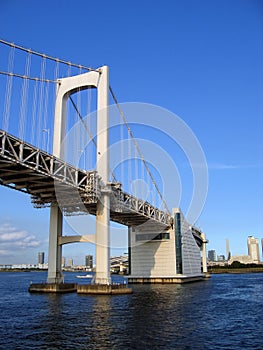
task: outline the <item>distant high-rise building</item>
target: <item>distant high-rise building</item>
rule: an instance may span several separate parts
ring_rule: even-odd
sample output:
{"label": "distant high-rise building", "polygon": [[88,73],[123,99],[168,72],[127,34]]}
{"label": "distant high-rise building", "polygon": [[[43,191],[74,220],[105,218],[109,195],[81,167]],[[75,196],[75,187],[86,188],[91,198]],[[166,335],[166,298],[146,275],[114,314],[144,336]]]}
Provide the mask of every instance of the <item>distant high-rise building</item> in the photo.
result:
{"label": "distant high-rise building", "polygon": [[229,244],[229,239],[226,239],[226,257],[227,261],[230,260],[231,256],[231,254]]}
{"label": "distant high-rise building", "polygon": [[90,269],[94,268],[93,267],[93,256],[91,255],[87,255],[85,258],[85,266]]}
{"label": "distant high-rise building", "polygon": [[209,250],[208,253],[208,260],[211,261],[216,261],[216,251],[214,250]]}
{"label": "distant high-rise building", "polygon": [[38,252],[38,264],[39,264],[43,265],[44,263],[44,252]]}
{"label": "distant high-rise building", "polygon": [[251,260],[255,263],[259,263],[260,262],[260,258],[259,249],[258,239],[252,236],[249,236],[247,241],[248,247],[248,255],[253,259]]}
{"label": "distant high-rise building", "polygon": [[261,239],[262,251],[262,262],[263,260],[263,238]]}
{"label": "distant high-rise building", "polygon": [[73,259],[68,259],[68,265],[69,267],[73,267]]}
{"label": "distant high-rise building", "polygon": [[66,261],[65,257],[62,257],[62,267],[65,267],[66,265]]}
{"label": "distant high-rise building", "polygon": [[217,260],[219,262],[225,262],[225,255],[218,255]]}

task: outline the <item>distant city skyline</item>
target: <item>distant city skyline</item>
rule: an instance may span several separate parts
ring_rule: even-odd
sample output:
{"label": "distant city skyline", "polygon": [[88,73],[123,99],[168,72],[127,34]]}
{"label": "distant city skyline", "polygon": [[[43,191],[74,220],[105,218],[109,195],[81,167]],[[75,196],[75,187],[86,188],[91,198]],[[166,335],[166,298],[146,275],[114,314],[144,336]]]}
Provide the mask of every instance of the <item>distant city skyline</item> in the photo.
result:
{"label": "distant city skyline", "polygon": [[[225,253],[225,237],[229,238],[231,255],[246,254],[247,250],[245,242],[250,233],[261,240],[263,233],[263,161],[262,157],[263,109],[263,65],[262,2],[249,0],[235,1],[217,0],[146,2],[136,0],[132,2],[104,1],[99,5],[95,2],[80,1],[81,12],[77,6],[61,6],[61,2],[48,0],[42,3],[28,0],[27,5],[22,1],[2,1],[0,15],[1,39],[68,61],[98,68],[106,63],[110,68],[110,82],[120,102],[140,102],[159,106],[179,116],[191,129],[202,147],[208,165],[209,179],[207,198],[201,214],[194,224],[204,232],[209,242],[207,249],[215,249],[220,255]],[[0,185],[1,206],[0,221],[0,263],[35,263],[38,250],[48,253],[49,221],[49,209],[33,209],[29,196]],[[181,196],[179,204],[183,212],[187,212],[195,182],[191,175],[191,167],[167,139],[162,140],[153,130],[149,130],[149,135],[155,138],[157,143],[164,143],[177,167],[183,191],[180,195],[172,177],[166,200],[171,210],[176,196]],[[127,228],[112,224],[112,255],[119,255],[127,250]],[[81,262],[87,251],[95,256],[94,246],[90,244],[73,244],[63,248],[64,257],[72,257],[76,263]],[[74,223],[74,231],[70,225],[64,225],[64,234],[68,235],[89,230],[94,233],[94,223],[85,226],[83,217],[71,218]],[[99,13],[100,21],[103,25],[99,25],[97,16],[89,16],[87,26],[87,13]],[[51,151],[52,141],[48,133],[44,132]],[[63,25],[58,25],[59,18],[63,18]],[[19,57],[15,55],[15,62],[19,62]],[[159,177],[165,177],[167,171]]]}
{"label": "distant city skyline", "polygon": [[[226,261],[230,260],[230,257],[241,256],[246,255],[250,256],[253,261],[257,263],[263,261],[263,238],[260,239],[251,235],[247,237],[247,254],[236,254],[232,255],[231,252],[230,246],[229,239],[226,239],[226,255],[225,255]],[[214,249],[208,249],[208,259],[212,261],[218,261],[218,257],[222,257],[224,254],[217,254],[216,250]],[[259,242],[261,242],[261,247],[259,246]]]}
{"label": "distant city skyline", "polygon": [[[253,236],[248,236],[246,241],[247,247],[247,254],[235,254],[234,256],[250,255],[254,257],[254,256],[259,257],[259,262],[263,262],[263,238],[259,239]],[[74,258],[71,256],[62,256],[62,267],[71,266],[86,266],[92,268],[95,261],[95,256],[91,254],[88,254]],[[231,252],[229,239],[226,239],[226,249],[225,254],[221,252],[216,251],[216,249],[207,249],[207,255],[208,261],[228,261],[231,256]],[[38,252],[35,259],[38,264],[45,264],[45,256],[48,255],[44,252]],[[20,264],[32,264],[32,263],[25,261]],[[111,258],[113,258],[120,255],[111,255]],[[124,256],[128,254],[124,253],[119,256]],[[259,240],[261,243],[261,248],[259,245]],[[252,248],[250,248],[250,244],[252,244]],[[254,259],[257,260],[257,258]]]}

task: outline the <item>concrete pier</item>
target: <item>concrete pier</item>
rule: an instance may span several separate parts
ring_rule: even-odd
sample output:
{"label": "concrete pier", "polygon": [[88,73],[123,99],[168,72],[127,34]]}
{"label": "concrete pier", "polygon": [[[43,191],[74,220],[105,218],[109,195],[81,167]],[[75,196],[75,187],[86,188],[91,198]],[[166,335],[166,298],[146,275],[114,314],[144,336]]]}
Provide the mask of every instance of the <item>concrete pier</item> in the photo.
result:
{"label": "concrete pier", "polygon": [[202,281],[205,279],[205,275],[201,275],[197,276],[185,276],[165,277],[128,277],[129,284],[180,284],[193,282]]}
{"label": "concrete pier", "polygon": [[122,284],[86,284],[80,285],[73,283],[40,283],[36,284],[32,283],[29,287],[28,291],[31,293],[63,293],[76,292],[79,294],[107,295],[128,294],[132,294],[132,289],[127,286],[128,285]]}
{"label": "concrete pier", "polygon": [[93,285],[78,285],[77,288],[77,293],[80,294],[94,294],[109,295],[126,294],[130,294],[132,293],[132,289],[127,287],[127,285],[119,284],[111,284],[107,285],[103,284],[95,284]]}
{"label": "concrete pier", "polygon": [[77,284],[71,283],[41,283],[37,284],[31,283],[28,290],[31,293],[63,293],[76,292],[77,290]]}

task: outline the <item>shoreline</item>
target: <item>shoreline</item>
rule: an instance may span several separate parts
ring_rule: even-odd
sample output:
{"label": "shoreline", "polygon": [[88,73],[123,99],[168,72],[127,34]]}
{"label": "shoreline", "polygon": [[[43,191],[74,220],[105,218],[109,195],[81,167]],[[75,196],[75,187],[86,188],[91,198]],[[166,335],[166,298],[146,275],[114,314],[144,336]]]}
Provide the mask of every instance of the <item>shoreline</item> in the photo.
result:
{"label": "shoreline", "polygon": [[222,268],[208,269],[208,273],[213,274],[237,274],[254,273],[263,273],[263,268],[261,267],[259,268],[233,268],[235,269],[227,268]]}
{"label": "shoreline", "polygon": [[[209,267],[208,269],[208,273],[211,274],[235,274],[256,273],[263,273],[263,266],[259,266],[261,267],[243,267],[239,268],[223,267]],[[3,272],[19,272],[23,273],[36,272],[47,272],[47,269],[37,269],[32,268],[24,269],[16,269],[2,268],[1,270],[0,268],[0,273]],[[64,273],[71,272],[83,272],[81,271],[66,271],[65,269]],[[130,275],[125,275],[128,276]]]}

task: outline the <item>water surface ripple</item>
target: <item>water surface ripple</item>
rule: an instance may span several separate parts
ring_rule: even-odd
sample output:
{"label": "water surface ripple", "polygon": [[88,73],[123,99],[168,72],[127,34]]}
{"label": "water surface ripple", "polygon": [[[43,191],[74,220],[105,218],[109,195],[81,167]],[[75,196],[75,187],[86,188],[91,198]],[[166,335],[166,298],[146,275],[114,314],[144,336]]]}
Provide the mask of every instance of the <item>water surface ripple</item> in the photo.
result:
{"label": "water surface ripple", "polygon": [[[111,296],[94,296],[78,295],[74,293],[60,295],[48,294],[31,294],[27,291],[30,281],[39,282],[45,280],[46,276],[44,272],[16,273],[0,273],[1,282],[0,297],[1,320],[0,325],[0,349],[7,349],[113,349],[238,349],[263,349],[263,274],[214,275],[208,281],[182,285],[133,285],[133,295]],[[76,282],[76,273],[66,273],[66,280]]]}

